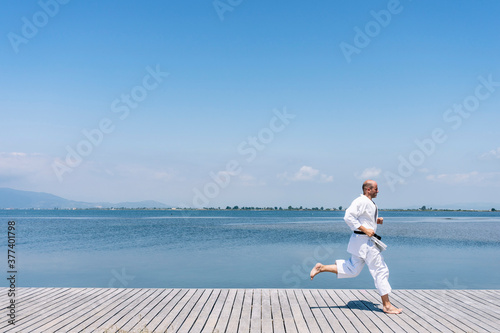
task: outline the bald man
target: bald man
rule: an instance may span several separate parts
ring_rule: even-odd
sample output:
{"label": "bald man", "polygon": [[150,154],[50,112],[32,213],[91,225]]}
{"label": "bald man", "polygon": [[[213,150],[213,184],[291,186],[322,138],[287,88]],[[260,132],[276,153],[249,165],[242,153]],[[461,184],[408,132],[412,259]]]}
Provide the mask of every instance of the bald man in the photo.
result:
{"label": "bald man", "polygon": [[351,258],[347,261],[343,260],[336,260],[336,263],[332,265],[324,265],[318,262],[310,273],[311,280],[318,274],[324,272],[336,273],[338,278],[350,278],[358,276],[366,263],[374,280],[376,288],[382,299],[383,307],[383,312],[390,314],[398,314],[403,311],[395,307],[390,303],[388,295],[392,290],[388,281],[389,271],[387,266],[380,251],[370,239],[376,232],[377,224],[383,224],[383,218],[378,218],[378,209],[372,199],[376,198],[378,193],[378,186],[376,182],[372,180],[366,180],[362,185],[363,195],[355,199],[345,213],[344,220],[353,232],[349,242],[347,251],[351,254]]}

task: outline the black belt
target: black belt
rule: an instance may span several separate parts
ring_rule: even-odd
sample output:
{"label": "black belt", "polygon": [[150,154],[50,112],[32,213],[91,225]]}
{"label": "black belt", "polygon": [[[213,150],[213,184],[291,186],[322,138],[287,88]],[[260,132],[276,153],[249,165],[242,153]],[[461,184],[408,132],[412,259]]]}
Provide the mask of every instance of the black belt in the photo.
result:
{"label": "black belt", "polygon": [[[361,231],[355,230],[354,233],[357,234],[361,234],[365,235],[365,233]],[[380,236],[376,234],[374,234],[374,237],[380,240],[381,240],[381,236]]]}

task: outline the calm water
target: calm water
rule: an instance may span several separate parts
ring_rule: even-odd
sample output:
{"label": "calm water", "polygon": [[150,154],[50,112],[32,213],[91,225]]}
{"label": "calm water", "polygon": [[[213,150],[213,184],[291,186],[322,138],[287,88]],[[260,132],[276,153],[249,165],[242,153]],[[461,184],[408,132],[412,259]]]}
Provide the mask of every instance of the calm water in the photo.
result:
{"label": "calm water", "polygon": [[[4,274],[7,270],[7,220],[16,220],[18,287],[143,287],[256,288],[374,288],[372,279],[366,267],[358,278],[337,280],[334,274],[321,274],[310,282],[308,275],[315,262],[332,263],[334,259],[349,258],[346,249],[350,234],[341,212],[319,212],[175,211],[0,211]],[[381,212],[385,223],[377,230],[389,248],[383,253],[390,270],[390,283],[396,289],[443,289],[447,288],[500,289],[500,213],[480,212]],[[5,278],[0,286],[8,286]]]}

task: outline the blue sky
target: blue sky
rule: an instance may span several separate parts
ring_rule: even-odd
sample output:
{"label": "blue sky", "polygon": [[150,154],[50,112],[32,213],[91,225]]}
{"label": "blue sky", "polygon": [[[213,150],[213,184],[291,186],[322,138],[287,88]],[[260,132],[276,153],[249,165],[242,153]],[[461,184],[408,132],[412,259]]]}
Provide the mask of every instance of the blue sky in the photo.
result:
{"label": "blue sky", "polygon": [[498,131],[500,99],[499,2],[447,1],[318,1],[311,3],[225,0],[215,1],[38,1],[12,2],[0,15],[0,107],[2,111],[0,154],[0,187],[47,192],[75,200],[121,202],[153,199],[176,206],[346,206],[359,192],[364,178],[374,178],[380,184],[378,203],[381,208],[465,205],[500,205],[496,192],[500,185],[500,143]]}

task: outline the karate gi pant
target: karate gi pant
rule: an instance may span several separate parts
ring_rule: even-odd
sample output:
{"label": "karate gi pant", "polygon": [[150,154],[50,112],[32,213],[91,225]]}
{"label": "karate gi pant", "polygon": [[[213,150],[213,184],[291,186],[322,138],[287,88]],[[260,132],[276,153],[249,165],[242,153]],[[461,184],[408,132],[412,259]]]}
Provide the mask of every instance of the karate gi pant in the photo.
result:
{"label": "karate gi pant", "polygon": [[[365,236],[361,236],[366,238],[366,242],[363,238],[363,244],[355,254],[351,252],[352,257],[348,260],[336,260],[337,268],[338,271],[337,278],[352,278],[358,276],[366,263],[374,280],[375,286],[380,296],[390,293],[392,289],[388,281],[389,275],[389,270],[384,260],[382,255],[375,245]],[[361,241],[361,238],[356,241]]]}

